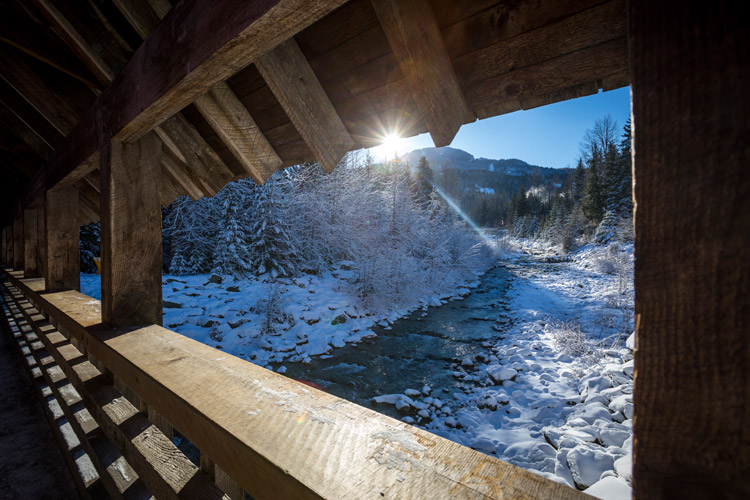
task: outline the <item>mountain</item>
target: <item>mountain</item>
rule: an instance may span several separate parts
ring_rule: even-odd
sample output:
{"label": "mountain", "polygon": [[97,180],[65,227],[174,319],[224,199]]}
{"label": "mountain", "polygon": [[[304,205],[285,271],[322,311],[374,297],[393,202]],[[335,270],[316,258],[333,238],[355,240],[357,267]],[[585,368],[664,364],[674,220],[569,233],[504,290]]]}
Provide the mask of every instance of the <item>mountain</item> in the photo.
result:
{"label": "mountain", "polygon": [[482,170],[516,176],[525,176],[537,173],[544,177],[561,174],[560,169],[549,168],[531,165],[519,159],[498,159],[476,158],[469,153],[459,149],[448,147],[435,148],[434,147],[414,150],[401,156],[402,161],[407,161],[411,166],[416,166],[421,156],[425,156],[434,171],[445,165],[458,170]]}

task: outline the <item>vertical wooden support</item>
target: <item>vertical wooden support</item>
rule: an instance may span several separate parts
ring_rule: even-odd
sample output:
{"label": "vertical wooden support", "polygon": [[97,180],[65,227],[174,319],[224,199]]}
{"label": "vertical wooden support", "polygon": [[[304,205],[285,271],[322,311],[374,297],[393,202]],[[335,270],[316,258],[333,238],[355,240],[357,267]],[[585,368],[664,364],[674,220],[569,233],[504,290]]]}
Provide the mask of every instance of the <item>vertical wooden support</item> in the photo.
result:
{"label": "vertical wooden support", "polygon": [[739,4],[698,2],[681,9],[668,2],[630,0],[628,24],[633,103],[634,141],[636,343],[634,405],[635,409],[634,492],[636,498],[750,498],[750,343],[747,338],[750,325],[750,184],[750,87],[750,39]]}
{"label": "vertical wooden support", "polygon": [[13,270],[24,270],[24,230],[23,215],[20,216],[14,219],[13,228]]}
{"label": "vertical wooden support", "polygon": [[5,241],[6,245],[5,260],[5,267],[12,268],[13,266],[13,252],[14,248],[13,237],[14,229],[13,225],[10,225],[5,228]]}
{"label": "vertical wooden support", "polygon": [[2,265],[4,269],[7,264],[7,227],[4,227],[0,236],[0,242],[2,246],[0,253],[0,258],[2,261]]}
{"label": "vertical wooden support", "polygon": [[27,277],[40,277],[44,275],[44,268],[46,249],[45,245],[44,216],[44,209],[43,205],[38,205],[24,210],[24,275]]}
{"label": "vertical wooden support", "polygon": [[46,205],[45,209],[47,261],[45,276],[46,290],[50,292],[65,290],[80,290],[79,223],[79,193],[77,188],[71,186],[51,190],[46,193]]}
{"label": "vertical wooden support", "polygon": [[200,457],[200,469],[210,477],[219,488],[228,496],[230,500],[244,500],[244,489],[235,481],[222,469],[211,460],[205,453],[201,452]]}
{"label": "vertical wooden support", "polygon": [[102,321],[112,326],[130,326],[146,324],[162,324],[162,300],[161,277],[162,258],[161,239],[161,216],[158,181],[161,169],[159,162],[161,143],[152,132],[133,144],[112,140],[102,148],[100,169],[101,191]]}

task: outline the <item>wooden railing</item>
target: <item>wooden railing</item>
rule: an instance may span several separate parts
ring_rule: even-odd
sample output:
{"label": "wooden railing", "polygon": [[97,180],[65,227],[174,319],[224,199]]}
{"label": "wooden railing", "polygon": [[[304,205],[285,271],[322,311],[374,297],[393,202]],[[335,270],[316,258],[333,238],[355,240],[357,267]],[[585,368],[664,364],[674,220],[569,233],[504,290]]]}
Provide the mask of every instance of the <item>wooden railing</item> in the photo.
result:
{"label": "wooden railing", "polygon": [[[99,301],[74,291],[44,293],[43,278],[24,279],[21,272],[4,271],[3,296],[18,339],[22,342],[38,379],[43,379],[56,398],[97,472],[101,484],[113,498],[144,498],[151,494],[158,498],[242,498],[244,489],[256,499],[276,498],[583,498],[582,493],[427,432],[297,382],[156,325],[115,330],[102,327]],[[201,467],[192,464],[173,444],[168,435],[173,427],[200,449]],[[101,445],[104,436],[112,444]],[[106,448],[106,458],[98,451]]]}

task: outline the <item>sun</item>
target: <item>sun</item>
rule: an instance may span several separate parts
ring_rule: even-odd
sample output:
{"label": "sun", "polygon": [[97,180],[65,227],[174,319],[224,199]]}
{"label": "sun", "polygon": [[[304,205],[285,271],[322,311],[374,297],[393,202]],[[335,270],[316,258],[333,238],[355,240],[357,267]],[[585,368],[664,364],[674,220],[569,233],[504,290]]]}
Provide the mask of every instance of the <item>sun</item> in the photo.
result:
{"label": "sun", "polygon": [[401,151],[403,147],[403,138],[395,132],[394,133],[390,133],[384,136],[381,146],[388,157],[389,156],[394,156],[398,155]]}

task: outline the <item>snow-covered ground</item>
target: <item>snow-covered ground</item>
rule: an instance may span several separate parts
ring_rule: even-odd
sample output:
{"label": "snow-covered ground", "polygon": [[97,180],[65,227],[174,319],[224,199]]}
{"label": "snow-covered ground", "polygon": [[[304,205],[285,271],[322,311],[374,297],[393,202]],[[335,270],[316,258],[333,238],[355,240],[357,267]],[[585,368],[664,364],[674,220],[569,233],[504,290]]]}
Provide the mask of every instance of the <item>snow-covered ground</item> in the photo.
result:
{"label": "snow-covered ground", "polygon": [[[632,329],[632,246],[584,247],[570,256],[557,256],[542,244],[520,240],[517,254],[504,262],[515,275],[509,294],[513,323],[497,325],[498,340],[485,343],[486,352],[447,367],[466,389],[452,394],[425,387],[404,387],[403,393],[378,397],[376,403],[396,406],[405,420],[445,437],[605,499],[630,498],[630,474],[632,455],[632,351],[623,343]],[[164,325],[185,335],[269,368],[283,361],[303,361],[375,335],[371,329],[375,324],[385,325],[419,307],[438,305],[468,292],[479,283],[480,269],[476,280],[419,298],[384,316],[360,309],[345,285],[352,275],[351,264],[344,262],[321,276],[305,275],[271,282],[258,278],[216,280],[208,275],[186,276],[164,276]],[[81,275],[82,292],[99,299],[99,276]]]}
{"label": "snow-covered ground", "polygon": [[[419,308],[441,305],[454,298],[466,295],[480,283],[479,279],[486,269],[476,270],[472,280],[453,287],[448,286],[421,297],[414,297],[400,309],[378,314],[365,310],[350,293],[347,285],[353,274],[350,263],[344,262],[321,276],[305,275],[292,278],[277,278],[274,282],[265,277],[251,277],[239,279],[212,277],[208,275],[178,276],[163,275],[164,326],[199,341],[271,369],[271,364],[288,360],[294,362],[308,362],[310,357],[329,353],[332,349],[358,343],[363,339],[375,336],[371,329],[375,325],[385,326]],[[81,292],[100,300],[100,275],[81,274]]]}
{"label": "snow-covered ground", "polygon": [[585,247],[569,256],[556,256],[541,244],[524,241],[520,245],[540,263],[529,266],[529,257],[519,255],[508,260],[508,266],[518,275],[511,287],[511,306],[516,320],[510,328],[498,325],[504,332],[494,344],[486,343],[487,352],[453,365],[454,376],[466,382],[464,392],[434,394],[429,387],[405,387],[404,394],[379,397],[375,402],[398,405],[406,414],[403,419],[452,440],[603,498],[622,499],[631,497],[633,354],[624,340],[632,329],[632,246]]}

